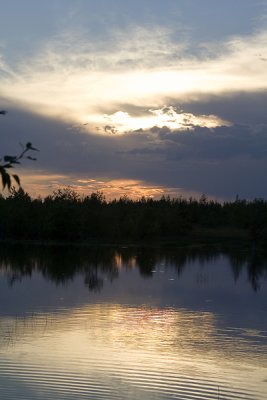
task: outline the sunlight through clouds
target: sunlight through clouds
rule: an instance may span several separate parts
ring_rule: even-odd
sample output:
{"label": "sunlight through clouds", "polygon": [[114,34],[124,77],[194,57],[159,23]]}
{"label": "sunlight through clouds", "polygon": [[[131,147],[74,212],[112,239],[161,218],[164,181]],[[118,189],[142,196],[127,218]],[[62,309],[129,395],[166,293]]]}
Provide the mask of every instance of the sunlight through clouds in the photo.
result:
{"label": "sunlight through clouds", "polygon": [[[5,60],[0,63],[2,78],[0,86],[2,96],[20,103],[21,107],[49,117],[56,117],[68,123],[81,124],[83,130],[93,133],[114,133],[140,129],[148,129],[154,126],[167,126],[171,129],[179,129],[185,126],[197,126],[212,127],[224,125],[229,126],[231,121],[224,121],[215,115],[195,115],[176,111],[171,104],[166,103],[166,99],[171,98],[179,102],[191,97],[195,98],[207,93],[212,94],[244,90],[253,91],[267,88],[266,69],[267,51],[267,33],[263,32],[247,38],[243,37],[235,38],[220,45],[220,50],[214,51],[207,57],[187,55],[187,43],[174,43],[169,31],[157,30],[153,31],[135,28],[127,34],[114,31],[108,43],[97,43],[76,35],[66,34],[46,44],[42,50],[31,59],[25,60],[11,69]],[[145,108],[147,112],[143,117],[132,116],[123,108],[123,104],[130,104]],[[169,109],[167,113],[162,111],[166,104]]]}
{"label": "sunlight through clouds", "polygon": [[187,197],[200,198],[202,194],[195,191],[187,191],[184,189],[177,187],[168,187],[161,185],[154,185],[144,181],[132,179],[121,179],[95,178],[80,178],[76,175],[60,175],[52,174],[48,175],[41,171],[36,171],[36,174],[30,174],[26,171],[22,171],[21,175],[24,189],[32,196],[36,197],[40,196],[44,197],[59,189],[67,187],[75,191],[81,196],[86,196],[94,192],[99,192],[104,193],[106,199],[111,200],[115,198],[126,197],[137,200],[143,197],[156,199],[160,199],[164,195],[168,195],[171,197]]}
{"label": "sunlight through clouds", "polygon": [[221,3],[208,0],[204,2],[167,0],[163,4],[160,0],[130,1],[119,0],[81,1],[63,0],[38,3],[34,0],[29,0],[23,5],[17,0],[3,3],[0,19],[0,86],[1,108],[8,111],[8,116],[1,118],[2,138],[2,154],[12,154],[19,142],[31,141],[41,150],[35,165],[39,171],[29,172],[32,167],[26,162],[18,170],[24,188],[35,195],[45,195],[59,187],[70,186],[84,195],[96,190],[104,191],[107,196],[159,196],[163,193],[178,195],[183,194],[198,197],[204,192],[212,198],[234,198],[237,192],[240,196],[265,196],[264,173],[266,165],[266,156],[267,46],[266,8],[260,0],[238,0],[234,3],[229,0]]}
{"label": "sunlight through clouds", "polygon": [[196,116],[190,113],[185,113],[181,110],[177,110],[176,107],[170,106],[165,106],[159,109],[149,109],[145,116],[130,116],[128,112],[118,111],[110,115],[103,115],[109,124],[99,129],[105,133],[116,134],[139,130],[139,129],[148,130],[154,127],[162,128],[166,127],[172,130],[179,130],[192,129],[196,126],[211,128],[214,128],[220,126],[230,126],[231,124],[227,121],[225,121],[213,115],[202,115]]}

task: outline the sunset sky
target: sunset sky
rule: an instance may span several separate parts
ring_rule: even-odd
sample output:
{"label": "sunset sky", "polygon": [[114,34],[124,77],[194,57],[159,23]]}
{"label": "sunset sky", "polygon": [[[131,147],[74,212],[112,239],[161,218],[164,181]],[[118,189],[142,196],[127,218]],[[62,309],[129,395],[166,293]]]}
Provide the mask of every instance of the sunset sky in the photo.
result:
{"label": "sunset sky", "polygon": [[9,111],[6,116],[0,115],[1,139],[1,155],[20,153],[19,143],[31,142],[40,149],[37,162],[26,161],[15,170],[21,176],[23,187],[34,196],[49,194],[59,187],[69,185],[85,195],[100,189],[109,198],[127,195],[136,198],[143,195],[157,198],[165,194],[197,197],[204,193],[211,198],[233,200],[237,194],[242,198],[267,197],[267,0],[59,0],[9,0],[0,2],[0,108]]}

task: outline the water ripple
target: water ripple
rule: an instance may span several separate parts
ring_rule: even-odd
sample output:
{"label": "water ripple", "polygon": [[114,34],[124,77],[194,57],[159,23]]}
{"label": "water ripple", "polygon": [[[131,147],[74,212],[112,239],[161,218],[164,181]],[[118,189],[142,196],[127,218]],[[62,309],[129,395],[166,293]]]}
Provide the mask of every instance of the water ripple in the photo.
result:
{"label": "water ripple", "polygon": [[208,312],[200,314],[181,309],[159,309],[148,307],[134,307],[101,304],[78,308],[72,311],[60,310],[56,313],[31,315],[23,318],[1,320],[0,358],[0,388],[1,400],[17,400],[80,399],[119,400],[123,399],[166,400],[172,399],[189,400],[264,400],[267,387],[266,378],[267,374],[266,361],[262,345],[259,352],[257,340],[263,336],[265,341],[265,332],[245,331],[217,329],[214,316]]}

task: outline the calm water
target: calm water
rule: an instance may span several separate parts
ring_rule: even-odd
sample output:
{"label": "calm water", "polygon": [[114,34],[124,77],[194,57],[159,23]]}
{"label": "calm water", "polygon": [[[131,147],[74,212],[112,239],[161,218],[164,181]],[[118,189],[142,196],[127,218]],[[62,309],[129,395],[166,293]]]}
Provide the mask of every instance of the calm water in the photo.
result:
{"label": "calm water", "polygon": [[77,249],[53,247],[26,249],[22,247],[0,247],[0,400],[103,399],[217,399],[267,399],[267,257],[238,249],[172,249],[164,250],[156,248],[104,248]]}

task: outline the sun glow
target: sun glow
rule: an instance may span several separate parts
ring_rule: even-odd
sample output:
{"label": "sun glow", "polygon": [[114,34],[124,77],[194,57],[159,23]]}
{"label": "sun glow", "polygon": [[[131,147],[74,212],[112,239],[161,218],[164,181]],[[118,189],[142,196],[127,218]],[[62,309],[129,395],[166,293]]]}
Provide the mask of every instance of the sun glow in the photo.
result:
{"label": "sun glow", "polygon": [[155,185],[140,180],[128,179],[112,179],[112,180],[105,178],[100,179],[86,178],[79,178],[75,176],[50,174],[52,175],[42,175],[41,170],[40,173],[35,175],[25,172],[21,174],[21,178],[24,188],[31,196],[36,197],[40,196],[44,197],[61,188],[68,187],[76,192],[81,196],[87,196],[94,192],[103,192],[107,200],[110,200],[126,196],[132,199],[139,199],[142,197],[159,198],[167,194],[171,196],[188,195],[194,195],[198,198],[197,193],[188,193],[184,192],[179,188],[168,188],[163,186]]}
{"label": "sun glow", "polygon": [[103,125],[100,117],[98,121],[103,126],[99,129],[105,133],[115,134],[120,133],[124,133],[128,131],[148,130],[154,127],[162,128],[166,127],[171,130],[179,130],[192,129],[196,126],[211,128],[213,128],[224,125],[225,126],[231,126],[230,122],[221,119],[214,115],[202,115],[196,116],[191,113],[187,113],[178,110],[172,106],[165,106],[159,109],[150,109],[146,111],[146,115],[138,116],[131,116],[128,112],[118,111],[110,115],[104,115],[103,117],[107,123]]}
{"label": "sun glow", "polygon": [[[171,129],[182,129],[185,124],[204,126],[208,128],[225,124],[219,117],[213,115],[197,116],[186,112],[182,113],[170,108],[168,113],[161,111],[166,103],[171,107],[191,98],[199,98],[203,95],[240,91],[255,91],[267,88],[265,57],[266,53],[267,33],[263,32],[247,38],[240,38],[221,44],[219,51],[214,51],[208,58],[186,54],[186,44],[174,43],[169,32],[161,33],[162,41],[157,35],[154,39],[151,32],[136,30],[127,35],[118,35],[113,37],[113,48],[111,52],[109,44],[93,43],[82,37],[70,40],[70,36],[58,39],[46,44],[40,53],[13,68],[2,60],[0,72],[3,78],[0,85],[1,96],[35,113],[58,118],[69,124],[78,124],[80,128],[91,133],[111,133],[165,126]],[[132,115],[130,107],[137,107],[147,110],[145,115]]]}

